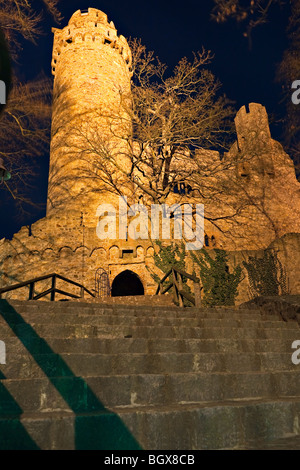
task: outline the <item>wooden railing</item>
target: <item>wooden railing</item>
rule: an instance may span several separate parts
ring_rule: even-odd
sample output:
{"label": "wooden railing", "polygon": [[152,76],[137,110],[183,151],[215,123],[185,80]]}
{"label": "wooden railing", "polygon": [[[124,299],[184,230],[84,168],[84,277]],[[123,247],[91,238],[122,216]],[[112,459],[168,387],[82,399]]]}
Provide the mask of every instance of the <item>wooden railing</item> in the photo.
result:
{"label": "wooden railing", "polygon": [[[173,266],[165,275],[160,281],[155,295],[162,295],[169,291],[174,286],[173,295],[173,301],[181,307],[185,306],[184,305],[184,298],[191,302],[194,306],[199,307],[201,306],[201,293],[202,287],[200,287],[200,280],[195,276],[189,274],[184,271],[177,268]],[[194,295],[191,295],[190,293],[183,289],[183,277],[192,280],[194,283]],[[166,279],[171,276],[171,281],[164,289],[163,284],[166,280]]]}
{"label": "wooden railing", "polygon": [[[55,300],[55,293],[60,294],[68,296],[74,298],[84,298],[84,292],[87,292],[90,296],[94,297],[96,296],[85,287],[81,284],[58,274],[53,273],[50,274],[34,278],[27,281],[11,285],[7,287],[0,288],[0,300],[4,293],[18,289],[28,286],[29,288],[29,296],[28,300],[37,300],[49,294],[50,294],[50,300],[53,301]],[[68,283],[76,286],[80,288],[80,295],[75,294],[61,290],[56,287],[56,283],[58,279],[62,280]],[[47,279],[51,279],[51,287],[44,291],[36,295],[34,293],[35,283]]]}

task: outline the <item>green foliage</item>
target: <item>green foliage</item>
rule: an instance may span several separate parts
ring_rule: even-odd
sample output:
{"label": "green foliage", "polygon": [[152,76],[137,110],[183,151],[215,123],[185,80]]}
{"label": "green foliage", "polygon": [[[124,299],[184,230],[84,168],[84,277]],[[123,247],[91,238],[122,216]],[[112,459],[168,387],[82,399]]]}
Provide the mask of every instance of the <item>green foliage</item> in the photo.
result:
{"label": "green foliage", "polygon": [[[154,255],[154,260],[155,264],[162,272],[166,273],[174,266],[180,269],[185,270],[185,262],[186,254],[185,245],[182,241],[180,244],[173,242],[166,246],[165,247],[160,240],[156,240],[156,244],[158,248]],[[155,273],[153,276],[154,280],[158,283],[160,279]]]}
{"label": "green foliage", "polygon": [[244,260],[243,264],[247,270],[249,279],[251,298],[261,295],[282,295],[288,293],[288,289],[286,273],[275,251],[273,250],[267,249],[263,251],[263,256],[259,258],[250,256],[247,263]]}
{"label": "green foliage", "polygon": [[[156,240],[155,244],[157,248],[154,255],[154,260],[156,267],[160,269],[163,273],[167,273],[172,267],[177,267],[177,268],[185,271],[185,265],[186,253],[185,244],[182,240],[181,243],[175,243],[173,240],[169,245],[164,245],[160,240]],[[184,286],[184,290],[189,293],[191,292],[189,287],[187,284],[187,278],[182,275],[182,281]],[[158,285],[160,281],[161,277],[154,272],[150,271],[152,277]],[[170,280],[168,277],[164,282],[162,286],[165,287],[169,284]],[[191,306],[190,302],[184,299],[184,306]],[[174,287],[173,287],[168,291],[172,295]]]}
{"label": "green foliage", "polygon": [[211,256],[205,248],[203,248],[198,253],[194,252],[191,253],[193,259],[200,267],[200,276],[204,291],[203,304],[207,306],[227,306],[234,305],[235,299],[238,293],[238,286],[242,279],[242,268],[239,266],[235,267],[232,273],[229,272],[227,261],[228,261],[226,251],[219,249],[214,249],[214,256]]}

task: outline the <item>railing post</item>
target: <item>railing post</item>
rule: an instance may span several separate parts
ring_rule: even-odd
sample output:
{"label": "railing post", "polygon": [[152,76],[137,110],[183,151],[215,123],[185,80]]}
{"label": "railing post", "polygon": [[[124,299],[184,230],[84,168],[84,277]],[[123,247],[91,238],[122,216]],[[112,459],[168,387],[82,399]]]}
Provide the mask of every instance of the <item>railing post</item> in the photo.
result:
{"label": "railing post", "polygon": [[80,291],[80,297],[83,298],[84,298],[84,288],[85,287],[81,286]]}
{"label": "railing post", "polygon": [[200,283],[198,282],[194,282],[194,289],[195,303],[195,307],[201,307],[201,292]]}
{"label": "railing post", "polygon": [[32,300],[34,291],[34,282],[31,282],[29,285],[29,300]]}
{"label": "railing post", "polygon": [[[180,273],[178,273],[178,280],[179,290],[182,290],[183,288],[183,286],[182,277]],[[179,292],[179,306],[182,307],[184,306],[183,297]]]}
{"label": "railing post", "polygon": [[56,275],[54,274],[52,278],[51,288],[52,290],[50,296],[50,301],[54,301],[55,300],[55,296],[56,282]]}
{"label": "railing post", "polygon": [[174,303],[179,303],[178,293],[177,286],[176,274],[174,269],[172,268],[173,285],[174,291],[173,295]]}

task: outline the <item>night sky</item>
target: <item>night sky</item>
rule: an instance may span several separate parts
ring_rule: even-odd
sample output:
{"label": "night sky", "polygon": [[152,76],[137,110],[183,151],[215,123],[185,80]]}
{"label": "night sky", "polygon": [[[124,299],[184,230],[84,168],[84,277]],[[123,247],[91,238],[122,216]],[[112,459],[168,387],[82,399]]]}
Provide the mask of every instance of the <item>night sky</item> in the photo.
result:
{"label": "night sky", "polygon": [[[106,13],[109,21],[113,21],[120,35],[141,38],[144,45],[150,50],[154,50],[157,56],[172,69],[183,56],[193,59],[192,52],[204,48],[212,51],[215,56],[210,68],[223,85],[222,91],[233,101],[236,109],[249,102],[258,102],[265,105],[270,118],[272,115],[271,133],[274,138],[280,140],[280,127],[278,123],[283,116],[284,110],[281,100],[281,85],[274,82],[276,67],[281,60],[283,51],[287,47],[286,30],[288,14],[288,7],[282,8],[276,7],[271,15],[269,23],[254,29],[252,49],[249,50],[247,39],[243,37],[242,31],[233,21],[223,24],[216,24],[209,18],[213,5],[212,0],[193,1],[189,0],[181,2],[162,0],[141,1],[107,0],[96,1],[74,0],[70,1],[60,0],[60,9],[64,17],[61,26],[56,25],[48,16],[43,25],[46,34],[38,39],[38,45],[24,44],[17,69],[19,75],[24,81],[36,77],[42,70],[47,76],[52,77],[50,69],[53,36],[51,26],[64,27],[73,13],[78,9],[97,8]],[[4,237],[9,238],[24,225],[28,225],[45,216],[45,210],[32,210],[30,214],[22,219],[10,203],[0,204],[0,239]],[[46,202],[49,153],[41,159],[38,169],[38,177],[31,197],[39,202]]]}

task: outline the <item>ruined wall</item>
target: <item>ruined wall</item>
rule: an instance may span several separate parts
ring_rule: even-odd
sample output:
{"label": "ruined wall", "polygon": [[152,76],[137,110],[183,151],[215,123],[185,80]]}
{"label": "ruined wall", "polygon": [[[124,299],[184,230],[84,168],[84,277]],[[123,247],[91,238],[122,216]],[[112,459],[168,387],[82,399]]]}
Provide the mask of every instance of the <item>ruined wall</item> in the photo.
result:
{"label": "ruined wall", "polygon": [[[29,279],[51,273],[57,273],[85,285],[90,290],[94,293],[96,272],[100,267],[107,271],[111,283],[118,274],[127,269],[137,274],[142,282],[146,293],[155,294],[156,286],[150,273],[155,270],[153,258],[153,248],[150,240],[98,240],[95,228],[87,227],[79,214],[75,213],[65,213],[65,217],[57,217],[53,215],[40,220],[31,226],[30,231],[28,227],[24,227],[10,240],[0,240],[0,287],[22,282]],[[24,288],[21,292],[8,293],[7,297],[28,298],[28,289]],[[36,294],[50,286],[48,281],[42,281],[37,287]],[[67,291],[79,294],[79,289],[64,285]],[[147,270],[146,265],[151,269]],[[62,287],[63,282],[59,281]]]}

